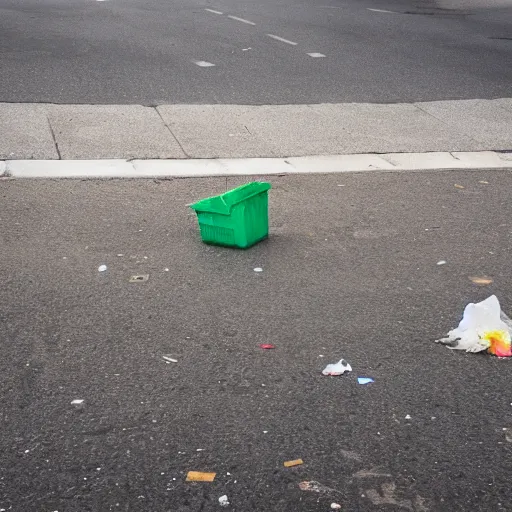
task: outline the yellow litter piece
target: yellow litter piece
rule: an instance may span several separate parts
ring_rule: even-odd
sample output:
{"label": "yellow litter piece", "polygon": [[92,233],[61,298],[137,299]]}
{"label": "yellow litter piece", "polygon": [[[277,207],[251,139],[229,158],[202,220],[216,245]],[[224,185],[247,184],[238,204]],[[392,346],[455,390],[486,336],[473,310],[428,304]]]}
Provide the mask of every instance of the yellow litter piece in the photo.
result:
{"label": "yellow litter piece", "polygon": [[186,481],[194,481],[211,482],[215,479],[216,473],[203,472],[193,471],[188,471]]}
{"label": "yellow litter piece", "polygon": [[302,459],[295,459],[297,460],[286,461],[284,462],[284,466],[287,467],[291,467],[304,464]]}

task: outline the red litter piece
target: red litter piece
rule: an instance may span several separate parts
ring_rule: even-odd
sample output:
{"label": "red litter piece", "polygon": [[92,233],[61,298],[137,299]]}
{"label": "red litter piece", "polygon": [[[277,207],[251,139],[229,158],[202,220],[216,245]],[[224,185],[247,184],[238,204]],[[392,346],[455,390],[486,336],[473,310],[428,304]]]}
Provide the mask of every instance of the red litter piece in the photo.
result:
{"label": "red litter piece", "polygon": [[271,344],[262,344],[261,343],[260,348],[265,349],[275,349],[275,346]]}

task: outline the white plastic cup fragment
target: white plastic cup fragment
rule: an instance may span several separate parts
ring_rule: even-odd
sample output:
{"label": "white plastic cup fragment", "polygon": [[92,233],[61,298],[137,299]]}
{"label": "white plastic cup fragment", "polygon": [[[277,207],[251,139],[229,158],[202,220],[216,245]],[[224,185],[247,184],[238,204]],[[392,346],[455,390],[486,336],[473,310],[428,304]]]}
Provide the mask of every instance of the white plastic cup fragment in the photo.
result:
{"label": "white plastic cup fragment", "polygon": [[98,272],[103,272],[107,270],[107,266],[104,264],[103,264],[98,267]]}
{"label": "white plastic cup fragment", "polygon": [[341,375],[346,372],[351,372],[352,370],[351,365],[342,358],[339,362],[332,364],[328,364],[322,372],[322,374],[328,376],[328,375],[335,376]]}

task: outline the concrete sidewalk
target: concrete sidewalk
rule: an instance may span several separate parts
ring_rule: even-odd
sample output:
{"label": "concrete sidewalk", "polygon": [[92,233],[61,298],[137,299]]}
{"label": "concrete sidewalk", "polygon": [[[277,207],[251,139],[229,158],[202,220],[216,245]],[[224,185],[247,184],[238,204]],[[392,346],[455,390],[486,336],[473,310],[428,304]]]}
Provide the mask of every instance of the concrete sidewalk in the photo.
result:
{"label": "concrete sidewalk", "polygon": [[155,107],[136,105],[72,105],[0,103],[0,160],[35,159],[177,159],[278,157],[370,153],[433,152],[504,150],[512,150],[512,97],[493,100],[461,100],[403,104],[334,104],[255,106],[231,105],[163,105]]}

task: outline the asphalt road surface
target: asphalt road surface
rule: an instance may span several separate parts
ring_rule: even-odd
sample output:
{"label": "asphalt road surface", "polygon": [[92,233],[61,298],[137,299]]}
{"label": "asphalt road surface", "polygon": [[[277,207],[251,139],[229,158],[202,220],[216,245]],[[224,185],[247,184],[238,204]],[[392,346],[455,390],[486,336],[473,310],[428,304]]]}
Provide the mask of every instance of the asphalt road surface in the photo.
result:
{"label": "asphalt road surface", "polygon": [[512,97],[512,6],[505,0],[443,0],[439,3],[429,0],[114,0],[0,0],[0,102],[27,102],[136,104],[151,105],[168,103],[229,104],[281,104],[339,102],[406,102],[449,99]]}
{"label": "asphalt road surface", "polygon": [[[329,511],[332,502],[341,504],[343,512],[498,512],[511,510],[512,410],[510,359],[452,352],[431,342],[458,323],[464,304],[497,294],[506,312],[512,312],[510,173],[502,170],[272,177],[270,239],[245,252],[201,245],[193,212],[184,205],[240,183],[239,179],[104,181],[0,181],[0,422],[0,508],[7,511],[68,512],[102,511],[187,512],[222,510],[217,499],[226,494],[230,503],[225,511]],[[343,357],[351,363],[354,373],[338,378],[321,376],[324,365]],[[188,470],[217,472],[213,483],[186,483]],[[478,287],[468,277],[485,275],[494,279],[490,286]],[[319,481],[321,492],[300,490],[301,481]],[[285,469],[283,461],[302,458],[304,465]],[[148,282],[128,283],[134,274],[149,274]],[[357,375],[376,379],[372,385],[357,385]],[[275,350],[260,350],[260,343],[274,343]],[[166,365],[163,354],[178,360]]]}

